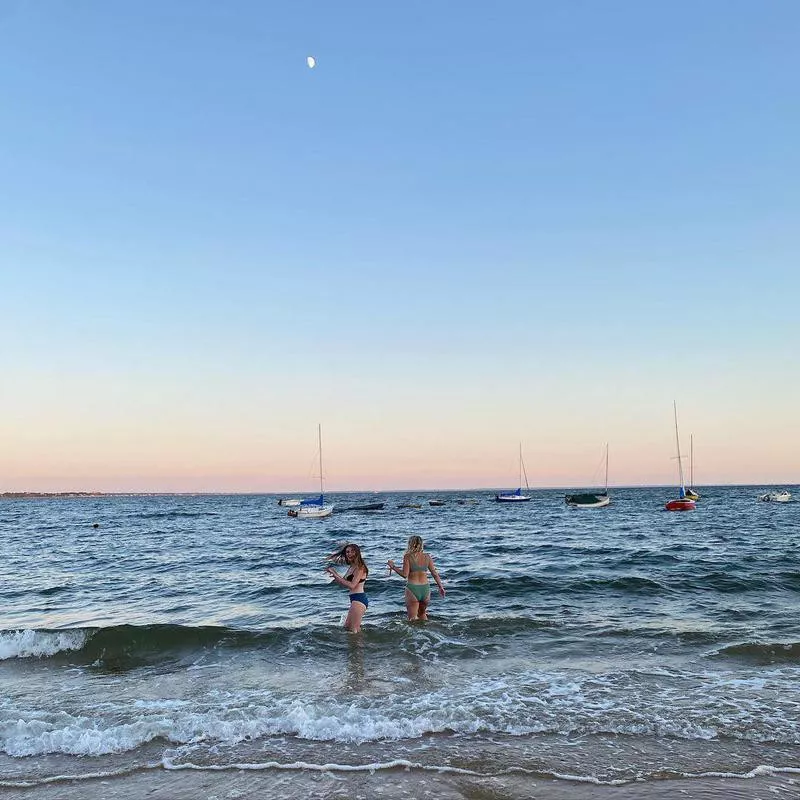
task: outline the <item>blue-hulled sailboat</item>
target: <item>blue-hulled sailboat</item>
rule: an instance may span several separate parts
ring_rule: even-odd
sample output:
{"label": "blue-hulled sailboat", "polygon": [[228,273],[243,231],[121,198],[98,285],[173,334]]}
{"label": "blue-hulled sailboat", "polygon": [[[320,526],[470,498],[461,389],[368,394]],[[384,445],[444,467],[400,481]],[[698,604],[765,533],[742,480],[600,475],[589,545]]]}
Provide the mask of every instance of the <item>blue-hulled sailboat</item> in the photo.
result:
{"label": "blue-hulled sailboat", "polygon": [[521,487],[523,475],[526,487],[526,492],[529,491],[528,481],[522,454],[522,447],[520,442],[519,451],[519,487],[515,492],[499,493],[495,495],[496,502],[522,502],[531,500],[530,494],[523,494]]}
{"label": "blue-hulled sailboat", "polygon": [[288,510],[288,516],[300,519],[310,519],[327,517],[331,515],[334,508],[333,504],[326,504],[325,501],[323,485],[323,479],[321,431],[321,423],[318,427],[319,459],[320,481],[320,493],[318,497],[303,499],[300,503],[299,507]]}

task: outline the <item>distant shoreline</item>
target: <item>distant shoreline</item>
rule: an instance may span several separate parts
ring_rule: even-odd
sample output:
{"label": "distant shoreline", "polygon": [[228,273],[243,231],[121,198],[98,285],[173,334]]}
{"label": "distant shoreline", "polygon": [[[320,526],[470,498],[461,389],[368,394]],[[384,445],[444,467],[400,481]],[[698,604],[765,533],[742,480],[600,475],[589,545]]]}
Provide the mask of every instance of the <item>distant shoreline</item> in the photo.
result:
{"label": "distant shoreline", "polygon": [[[207,496],[278,497],[303,496],[309,492],[278,492],[274,491],[252,492],[200,491],[190,492],[151,491],[117,492],[82,491],[41,492],[29,491],[0,492],[0,500],[33,499],[72,499],[126,497],[192,497]],[[359,494],[366,495],[418,495],[463,493],[472,494],[493,494],[504,489],[502,487],[479,487],[481,488],[437,489],[396,489],[378,490],[348,489],[332,490],[325,493],[330,496]],[[798,486],[796,482],[784,482],[735,484],[698,484],[697,489],[730,488],[748,488],[759,489],[769,486]],[[651,485],[609,486],[609,490],[614,492],[632,489],[665,489],[674,488],[671,484]],[[572,491],[577,487],[529,487],[530,492]]]}
{"label": "distant shoreline", "polygon": [[97,492],[4,492],[0,494],[0,499],[31,499],[54,498],[73,498],[102,497],[109,496],[109,493]]}

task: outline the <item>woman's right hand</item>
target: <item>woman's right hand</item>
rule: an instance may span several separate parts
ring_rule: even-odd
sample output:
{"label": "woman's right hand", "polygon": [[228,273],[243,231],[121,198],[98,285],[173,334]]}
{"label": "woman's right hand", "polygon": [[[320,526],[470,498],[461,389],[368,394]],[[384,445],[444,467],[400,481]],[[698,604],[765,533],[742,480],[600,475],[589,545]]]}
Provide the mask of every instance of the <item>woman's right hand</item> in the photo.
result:
{"label": "woman's right hand", "polygon": [[390,571],[392,571],[396,569],[395,563],[393,560],[389,559],[387,562],[387,567],[388,567]]}

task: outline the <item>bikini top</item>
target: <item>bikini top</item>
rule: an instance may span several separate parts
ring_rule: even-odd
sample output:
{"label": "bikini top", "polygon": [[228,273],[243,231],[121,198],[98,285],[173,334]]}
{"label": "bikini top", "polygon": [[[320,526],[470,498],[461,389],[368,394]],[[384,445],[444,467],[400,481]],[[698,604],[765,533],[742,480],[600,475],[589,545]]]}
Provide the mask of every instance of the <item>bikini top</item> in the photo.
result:
{"label": "bikini top", "polygon": [[427,572],[428,569],[427,564],[427,558],[424,566],[420,566],[414,563],[410,554],[409,557],[409,573],[420,572]]}
{"label": "bikini top", "polygon": [[[354,572],[347,572],[349,573],[345,576],[345,580],[348,581],[352,580],[355,574]],[[367,579],[366,575],[359,583],[365,583]]]}

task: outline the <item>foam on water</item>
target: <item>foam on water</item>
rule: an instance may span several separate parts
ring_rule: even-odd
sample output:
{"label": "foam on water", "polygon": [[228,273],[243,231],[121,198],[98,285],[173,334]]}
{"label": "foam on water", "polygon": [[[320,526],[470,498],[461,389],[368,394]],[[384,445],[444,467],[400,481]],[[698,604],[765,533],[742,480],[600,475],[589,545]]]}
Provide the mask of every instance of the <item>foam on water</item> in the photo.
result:
{"label": "foam on water", "polygon": [[0,631],[0,660],[19,658],[48,657],[60,652],[80,650],[85,644],[89,634],[84,630],[46,631],[26,630]]}
{"label": "foam on water", "polygon": [[398,680],[395,691],[377,696],[323,691],[283,692],[260,689],[201,693],[191,698],[137,698],[123,703],[107,702],[84,708],[79,713],[21,706],[17,700],[5,699],[0,703],[0,752],[17,757],[58,753],[95,756],[132,751],[156,739],[178,745],[230,745],[275,736],[292,736],[302,740],[353,743],[411,740],[435,734],[499,734],[518,737],[544,733],[565,736],[609,734],[705,741],[727,738],[751,742],[800,743],[800,724],[791,697],[782,697],[790,690],[795,676],[777,676],[768,694],[759,680],[731,680],[720,675],[680,676],[674,688],[653,682],[647,675],[629,672],[604,675],[527,671],[501,677],[453,678],[455,684],[428,691],[401,689],[403,682]]}

